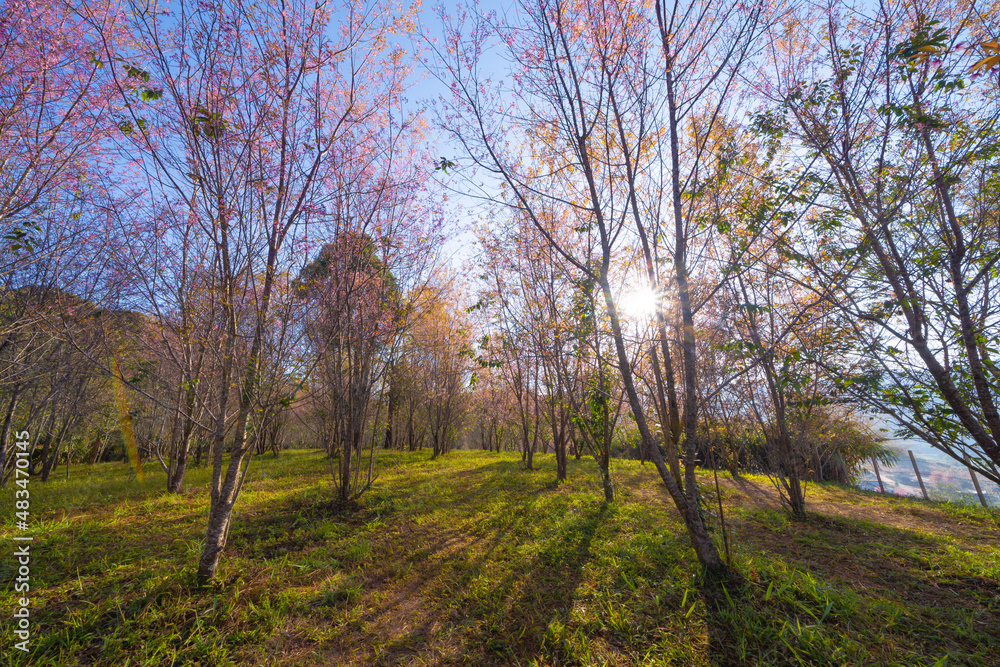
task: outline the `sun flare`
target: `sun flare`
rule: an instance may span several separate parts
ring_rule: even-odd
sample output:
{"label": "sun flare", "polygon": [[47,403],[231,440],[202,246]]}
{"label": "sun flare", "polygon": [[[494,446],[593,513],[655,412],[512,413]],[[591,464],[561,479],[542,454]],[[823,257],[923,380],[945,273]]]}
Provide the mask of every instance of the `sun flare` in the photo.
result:
{"label": "sun flare", "polygon": [[623,295],[621,299],[621,309],[624,315],[629,318],[635,320],[646,320],[650,319],[655,315],[658,304],[658,296],[655,290],[647,286],[642,286]]}

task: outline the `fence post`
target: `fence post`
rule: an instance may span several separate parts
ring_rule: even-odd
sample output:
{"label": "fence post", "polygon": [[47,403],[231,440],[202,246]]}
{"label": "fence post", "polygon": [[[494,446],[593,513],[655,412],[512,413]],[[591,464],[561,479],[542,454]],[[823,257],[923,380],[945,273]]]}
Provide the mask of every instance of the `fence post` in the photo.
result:
{"label": "fence post", "polygon": [[973,468],[967,452],[964,455],[965,463],[968,469],[980,501],[983,507],[988,507],[987,503],[983,494],[977,477]]}
{"label": "fence post", "polygon": [[907,450],[916,475],[919,484],[922,492],[923,497],[926,501],[930,500],[923,481],[914,456],[912,450]]}
{"label": "fence post", "polygon": [[872,461],[874,469],[878,482],[881,491],[884,495],[885,490],[877,463],[876,458],[872,455]]}

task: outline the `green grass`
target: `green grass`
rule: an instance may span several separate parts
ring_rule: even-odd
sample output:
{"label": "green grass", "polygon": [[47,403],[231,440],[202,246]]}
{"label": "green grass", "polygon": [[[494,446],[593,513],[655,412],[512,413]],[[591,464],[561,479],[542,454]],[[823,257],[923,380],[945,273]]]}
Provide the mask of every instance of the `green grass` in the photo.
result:
{"label": "green grass", "polygon": [[[347,509],[334,504],[328,465],[318,452],[290,452],[254,460],[214,588],[197,588],[193,576],[207,514],[207,469],[191,470],[184,495],[165,494],[163,475],[150,470],[141,484],[119,463],[76,468],[68,481],[32,482],[32,652],[12,651],[12,634],[5,630],[0,665],[381,665],[400,664],[543,665],[868,665],[1000,665],[1000,533],[994,513],[813,485],[809,486],[810,516],[796,521],[725,475],[720,477],[737,578],[725,584],[702,579],[683,528],[650,466],[615,461],[619,502],[604,504],[592,460],[570,461],[568,482],[556,486],[553,458],[539,455],[540,470],[524,471],[517,455],[459,451],[432,461],[423,453],[383,455],[379,481],[360,503]],[[0,558],[6,609],[13,608],[14,559]],[[13,486],[0,491],[4,536],[13,534]],[[705,494],[714,512],[714,487],[706,476]],[[748,482],[766,490],[768,482],[752,477]]]}

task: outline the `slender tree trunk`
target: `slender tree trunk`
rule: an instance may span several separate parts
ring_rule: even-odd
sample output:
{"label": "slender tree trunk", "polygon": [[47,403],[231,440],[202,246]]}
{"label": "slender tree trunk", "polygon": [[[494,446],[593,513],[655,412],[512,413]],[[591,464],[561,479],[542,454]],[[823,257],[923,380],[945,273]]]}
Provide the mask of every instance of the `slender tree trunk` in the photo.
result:
{"label": "slender tree trunk", "polygon": [[554,445],[557,464],[557,479],[561,481],[567,479],[567,459],[566,442],[561,436],[555,443]]}
{"label": "slender tree trunk", "polygon": [[606,502],[611,503],[615,500],[613,483],[610,476],[609,467],[606,466],[601,469],[602,475],[602,486]]}
{"label": "slender tree trunk", "polygon": [[184,435],[179,446],[173,470],[168,480],[168,492],[173,493],[181,493],[183,486],[183,482],[186,471],[191,442],[193,435],[189,433]]}
{"label": "slender tree trunk", "polygon": [[10,400],[4,418],[2,429],[0,433],[0,486],[4,480],[4,472],[6,468],[8,447],[7,444],[11,429],[11,425],[21,389],[21,382],[16,382],[13,388]]}
{"label": "slender tree trunk", "polygon": [[194,414],[196,398],[193,388],[186,391],[186,415],[182,418],[183,430],[172,465],[172,471],[168,478],[168,493],[181,493],[184,478],[186,471],[190,450],[195,431]]}
{"label": "slender tree trunk", "polygon": [[[67,417],[64,421],[51,454],[47,458],[43,449],[43,465],[41,473],[41,482],[47,482],[52,471],[57,465],[63,441],[73,420],[71,417]],[[48,442],[45,447],[48,449]]]}
{"label": "slender tree trunk", "polygon": [[[235,292],[236,283],[229,256],[227,224],[223,221],[221,226],[223,238],[220,248],[226,281],[226,300],[223,307],[227,324],[226,352],[223,365],[220,410],[213,441],[215,446],[210,511],[205,546],[200,560],[197,578],[202,586],[214,578],[219,559],[226,543],[233,509],[245,475],[243,463],[249,451],[245,441],[248,421],[258,377],[261,349],[274,279],[274,268],[277,256],[277,247],[271,243],[269,248],[261,302],[251,346],[240,388],[239,404],[229,462],[222,480],[226,410],[236,350],[235,345],[238,333]],[[219,202],[219,210],[225,210],[225,202]]]}
{"label": "slender tree trunk", "polygon": [[690,453],[686,462],[688,473],[686,481],[690,492],[686,495],[672,475],[648,427],[643,407],[637,392],[611,288],[604,269],[600,280],[611,325],[620,369],[631,409],[641,436],[655,466],[684,521],[693,547],[700,564],[708,571],[716,573],[728,573],[728,569],[720,557],[717,549],[705,525],[697,503],[697,488],[693,465],[690,459],[693,452],[693,443],[687,443],[685,448]]}
{"label": "slender tree trunk", "polygon": [[567,478],[567,453],[566,412],[563,406],[561,391],[559,391],[554,401],[550,399],[549,416],[552,431],[553,445],[557,467],[557,480],[562,481]]}
{"label": "slender tree trunk", "polygon": [[394,449],[393,424],[397,407],[398,398],[397,395],[398,392],[395,387],[390,386],[388,394],[388,400],[386,422],[386,428],[383,441],[383,449]]}
{"label": "slender tree trunk", "polygon": [[338,499],[342,504],[346,504],[350,500],[352,455],[356,445],[353,441],[356,436],[353,433],[351,437],[352,442],[344,441],[339,463],[340,481],[338,492]]}
{"label": "slender tree trunk", "polygon": [[[37,468],[40,462],[44,464],[47,459],[53,436],[52,432],[55,428],[56,416],[55,410],[51,410],[48,415],[42,415],[39,420],[43,425],[47,416],[49,423],[47,429],[43,426],[38,429],[40,434],[32,448],[30,459],[28,474],[34,476],[37,472]],[[40,451],[38,445],[41,444]]]}
{"label": "slender tree trunk", "polygon": [[95,436],[87,462],[91,465],[95,464],[98,460],[103,449],[102,445],[104,440],[104,433],[102,430],[98,430]]}
{"label": "slender tree trunk", "polygon": [[992,440],[988,436],[985,428],[980,438],[984,453],[996,463],[1000,465],[1000,414],[995,403],[992,388],[984,370],[983,357],[990,363],[985,346],[980,344],[980,331],[973,321],[968,299],[968,288],[965,283],[963,264],[967,251],[963,228],[956,215],[948,182],[939,165],[934,144],[927,129],[923,129],[921,133],[933,170],[935,187],[945,210],[951,241],[948,254],[950,271],[955,291],[955,301],[958,307],[962,341],[968,357],[969,368],[981,412]]}
{"label": "slender tree trunk", "polygon": [[204,439],[199,439],[197,442],[196,454],[195,459],[195,466],[200,467],[202,463],[202,458],[206,442]]}

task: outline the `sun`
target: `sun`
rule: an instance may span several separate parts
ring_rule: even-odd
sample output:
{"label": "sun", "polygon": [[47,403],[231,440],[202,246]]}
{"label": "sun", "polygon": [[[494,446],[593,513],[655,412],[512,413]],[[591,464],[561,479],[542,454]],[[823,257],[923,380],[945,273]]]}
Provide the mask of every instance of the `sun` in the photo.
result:
{"label": "sun", "polygon": [[659,300],[657,292],[648,285],[637,288],[624,294],[620,302],[621,310],[624,316],[630,319],[638,321],[644,321],[651,320],[655,315]]}

